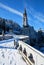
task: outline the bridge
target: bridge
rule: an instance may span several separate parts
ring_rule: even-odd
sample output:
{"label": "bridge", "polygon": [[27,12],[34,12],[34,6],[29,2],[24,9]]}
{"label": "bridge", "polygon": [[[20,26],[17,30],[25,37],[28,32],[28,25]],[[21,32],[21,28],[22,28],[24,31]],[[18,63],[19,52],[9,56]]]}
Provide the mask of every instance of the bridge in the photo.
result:
{"label": "bridge", "polygon": [[[44,54],[39,51],[26,43],[20,40],[19,39],[16,43],[15,40],[15,38],[12,39],[1,41],[0,42],[1,43],[0,46],[6,46],[7,48],[7,46],[11,48],[16,48],[19,52],[19,54],[21,54],[23,59],[24,59],[27,64],[28,65],[44,65]],[[21,38],[21,37],[20,36],[20,38]],[[24,38],[25,38],[25,37],[24,36]],[[3,44],[2,45],[2,43],[3,43]],[[7,43],[7,44],[6,45],[6,43]]]}
{"label": "bridge", "polygon": [[[18,40],[19,48],[20,48],[21,46],[22,50],[20,50],[20,52],[24,59],[27,63],[29,65],[29,64],[32,65],[44,65],[44,54],[38,50],[34,48],[26,43],[20,40]],[[28,36],[25,36],[21,37],[23,36],[19,37],[18,35],[18,38],[23,39],[21,38],[25,39],[23,38],[28,38]],[[23,52],[24,48],[26,51],[26,56]],[[30,42],[29,41],[29,43],[30,43]]]}
{"label": "bridge", "polygon": [[[36,49],[27,44],[22,41],[18,41],[20,47],[21,46],[22,46],[22,50],[25,50],[23,49],[25,48],[27,53],[27,57],[25,54],[27,61],[28,59],[28,63],[29,61],[31,65],[44,65],[44,54],[39,51]],[[24,54],[23,53],[23,55],[24,55]],[[32,57],[31,58],[31,56],[32,56]],[[23,51],[22,51],[22,52],[23,52]]]}

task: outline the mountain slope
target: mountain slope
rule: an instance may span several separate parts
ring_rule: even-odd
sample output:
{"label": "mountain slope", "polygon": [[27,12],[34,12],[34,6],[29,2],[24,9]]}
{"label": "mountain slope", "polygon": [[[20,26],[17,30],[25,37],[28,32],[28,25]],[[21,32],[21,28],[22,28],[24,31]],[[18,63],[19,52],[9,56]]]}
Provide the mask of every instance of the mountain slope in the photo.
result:
{"label": "mountain slope", "polygon": [[0,18],[0,31],[3,30],[10,32],[8,31],[10,30],[15,31],[19,31],[20,33],[21,29],[20,25],[19,25],[15,22],[11,20],[3,19],[5,18]]}

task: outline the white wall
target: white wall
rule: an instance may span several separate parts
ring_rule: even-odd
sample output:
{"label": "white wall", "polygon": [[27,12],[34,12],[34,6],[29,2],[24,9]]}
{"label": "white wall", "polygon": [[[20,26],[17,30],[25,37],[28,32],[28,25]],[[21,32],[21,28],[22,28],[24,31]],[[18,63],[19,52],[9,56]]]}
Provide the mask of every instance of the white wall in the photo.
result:
{"label": "white wall", "polygon": [[35,61],[35,65],[44,65],[44,54],[34,48],[27,44],[21,41],[18,41],[20,46],[21,44],[23,49],[26,48],[26,50],[29,57],[30,53],[32,53],[34,61]]}

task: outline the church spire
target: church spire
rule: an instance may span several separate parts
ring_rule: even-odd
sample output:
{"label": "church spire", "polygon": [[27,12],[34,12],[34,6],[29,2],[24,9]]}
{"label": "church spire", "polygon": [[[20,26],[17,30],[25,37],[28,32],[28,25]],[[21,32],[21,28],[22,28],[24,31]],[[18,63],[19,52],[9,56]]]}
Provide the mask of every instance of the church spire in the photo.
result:
{"label": "church spire", "polygon": [[23,14],[23,27],[27,27],[28,25],[28,21],[27,16],[26,7]]}

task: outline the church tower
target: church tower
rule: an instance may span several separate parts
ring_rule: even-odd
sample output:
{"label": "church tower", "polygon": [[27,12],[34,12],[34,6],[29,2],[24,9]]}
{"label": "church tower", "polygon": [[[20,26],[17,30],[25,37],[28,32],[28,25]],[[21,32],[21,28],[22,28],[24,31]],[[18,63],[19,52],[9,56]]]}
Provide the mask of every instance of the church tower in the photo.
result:
{"label": "church tower", "polygon": [[23,15],[23,27],[28,27],[28,24],[27,13],[25,8]]}

